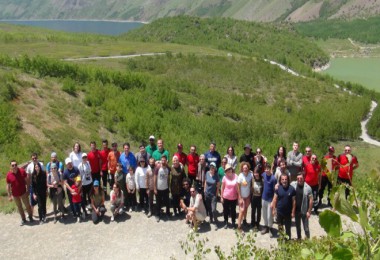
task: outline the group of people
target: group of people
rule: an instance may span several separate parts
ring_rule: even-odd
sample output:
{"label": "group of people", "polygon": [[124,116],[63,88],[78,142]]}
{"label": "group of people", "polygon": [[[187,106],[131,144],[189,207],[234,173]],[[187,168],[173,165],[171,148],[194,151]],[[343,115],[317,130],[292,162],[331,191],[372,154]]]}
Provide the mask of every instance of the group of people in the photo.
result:
{"label": "group of people", "polygon": [[[295,218],[298,239],[301,239],[301,220],[306,237],[310,237],[308,221],[313,210],[317,215],[327,186],[329,192],[332,186],[327,172],[338,171],[338,183],[351,185],[353,172],[359,165],[356,157],[351,154],[351,147],[347,145],[342,155],[336,156],[334,147],[330,146],[326,155],[327,171],[322,169],[317,157],[310,147],[306,147],[304,156],[300,151],[298,143],[293,143],[293,149],[287,154],[284,146],[279,147],[271,165],[259,147],[254,152],[249,144],[244,146],[244,152],[238,159],[232,146],[227,148],[226,155],[222,157],[216,149],[216,144],[211,141],[208,152],[198,155],[194,144],[190,146],[189,154],[183,153],[183,144],[178,144],[173,158],[165,147],[162,139],[156,140],[154,136],[149,136],[149,145],[141,144],[137,153],[130,152],[130,143],[124,143],[122,153],[118,149],[118,143],[112,143],[110,149],[107,140],[103,140],[101,150],[97,149],[95,141],[90,143],[90,149],[88,153],[83,152],[79,143],[75,143],[70,154],[63,162],[59,161],[56,152],[51,153],[51,160],[45,165],[38,160],[37,154],[33,153],[28,164],[18,166],[17,162],[12,159],[6,180],[9,199],[15,201],[22,220],[21,225],[25,224],[26,218],[22,204],[25,206],[30,221],[33,221],[33,207],[37,204],[40,223],[46,222],[46,209],[47,195],[53,203],[54,223],[65,217],[68,211],[65,207],[65,199],[68,199],[72,216],[79,222],[90,215],[94,223],[101,222],[106,211],[105,201],[110,200],[111,222],[126,211],[144,211],[148,218],[155,215],[157,221],[171,218],[171,206],[175,216],[186,215],[186,222],[195,228],[208,217],[210,224],[217,224],[217,201],[223,204],[223,228],[233,227],[241,231],[243,226],[248,226],[247,219],[248,208],[251,204],[250,226],[256,231],[274,236],[273,222],[276,216],[281,231],[285,225],[286,235],[291,239],[291,219]],[[328,195],[327,205],[331,206]],[[349,191],[348,187],[345,193],[348,197]],[[263,226],[259,225],[263,216]],[[237,205],[239,209],[238,215],[236,211]]]}

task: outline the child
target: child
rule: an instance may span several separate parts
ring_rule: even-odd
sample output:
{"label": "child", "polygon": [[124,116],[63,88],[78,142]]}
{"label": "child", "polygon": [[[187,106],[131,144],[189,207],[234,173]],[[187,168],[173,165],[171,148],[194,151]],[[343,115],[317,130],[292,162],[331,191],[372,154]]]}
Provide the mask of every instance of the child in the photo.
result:
{"label": "child", "polygon": [[126,177],[126,180],[127,196],[129,208],[129,212],[132,212],[133,208],[136,210],[137,205],[136,194],[136,187],[135,176],[133,167],[130,166],[128,170],[129,172]]}
{"label": "child", "polygon": [[125,176],[123,172],[122,171],[122,165],[121,163],[117,163],[116,170],[114,178],[115,183],[119,183],[118,184],[120,188],[123,193],[124,199],[124,208],[126,207],[127,203],[127,196],[126,187]]}
{"label": "child", "polygon": [[82,202],[81,191],[80,183],[81,185],[81,179],[79,175],[75,180],[75,184],[73,184],[71,188],[73,189],[72,196],[72,200],[74,207],[74,218],[76,215],[77,219],[77,223],[78,223],[82,220],[80,219],[81,213],[81,206]]}

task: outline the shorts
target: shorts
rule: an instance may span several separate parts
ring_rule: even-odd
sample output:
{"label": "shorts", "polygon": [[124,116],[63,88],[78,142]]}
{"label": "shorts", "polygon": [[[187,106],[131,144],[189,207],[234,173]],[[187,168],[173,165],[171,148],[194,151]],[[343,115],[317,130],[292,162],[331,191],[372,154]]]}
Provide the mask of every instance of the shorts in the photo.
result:
{"label": "shorts", "polygon": [[242,198],[243,203],[240,203],[239,201],[239,209],[242,210],[247,209],[249,206],[251,202],[251,198],[249,197],[245,198]]}

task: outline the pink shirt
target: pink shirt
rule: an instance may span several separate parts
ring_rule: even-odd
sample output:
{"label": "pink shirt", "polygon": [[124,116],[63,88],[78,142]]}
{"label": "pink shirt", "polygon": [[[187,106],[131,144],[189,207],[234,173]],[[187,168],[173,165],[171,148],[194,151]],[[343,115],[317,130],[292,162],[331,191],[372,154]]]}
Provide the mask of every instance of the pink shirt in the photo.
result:
{"label": "pink shirt", "polygon": [[231,200],[237,200],[238,198],[237,179],[237,175],[235,174],[234,173],[233,178],[231,181],[227,176],[224,176],[222,182],[224,185],[224,190],[222,195],[224,199]]}

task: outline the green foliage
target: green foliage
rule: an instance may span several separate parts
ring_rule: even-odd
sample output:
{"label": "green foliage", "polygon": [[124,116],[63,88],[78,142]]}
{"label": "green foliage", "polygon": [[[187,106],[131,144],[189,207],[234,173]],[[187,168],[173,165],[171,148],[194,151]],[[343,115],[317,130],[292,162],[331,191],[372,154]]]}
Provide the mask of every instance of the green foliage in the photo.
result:
{"label": "green foliage", "polygon": [[380,22],[380,16],[363,19],[357,19],[348,21],[346,20],[322,20],[307,22],[298,23],[294,25],[297,31],[301,34],[306,36],[311,37],[322,39],[334,38],[345,39],[350,38],[356,41],[366,43],[376,43],[380,42],[380,27],[378,26]]}
{"label": "green foliage", "polygon": [[69,78],[67,78],[63,81],[62,90],[65,92],[75,97],[77,95],[76,90],[77,92],[76,83],[76,82]]}
{"label": "green foliage", "polygon": [[329,57],[313,43],[301,37],[287,28],[274,25],[242,21],[225,18],[211,18],[205,19],[194,17],[179,16],[177,17],[165,18],[157,20],[136,30],[130,31],[125,35],[125,39],[137,41],[158,42],[166,42],[190,45],[205,45],[212,46],[216,48],[246,55],[261,57],[277,61],[289,66],[299,71],[308,71],[307,67],[328,63]]}
{"label": "green foliage", "polygon": [[319,222],[320,224],[324,229],[328,235],[335,237],[339,237],[341,232],[342,227],[341,226],[341,222],[340,215],[330,210],[323,210],[319,215]]}

